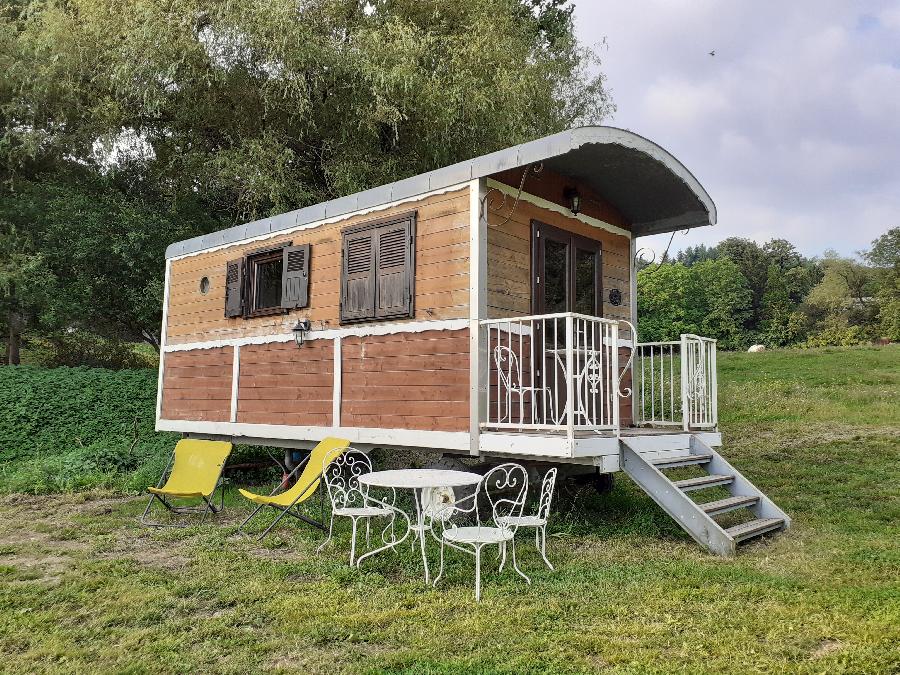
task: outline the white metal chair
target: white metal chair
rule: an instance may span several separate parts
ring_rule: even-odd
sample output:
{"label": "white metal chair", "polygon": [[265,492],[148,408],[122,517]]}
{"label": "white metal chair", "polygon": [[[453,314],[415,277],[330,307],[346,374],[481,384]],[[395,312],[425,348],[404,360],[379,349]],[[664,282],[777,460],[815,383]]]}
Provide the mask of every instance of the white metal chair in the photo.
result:
{"label": "white metal chair", "polygon": [[395,513],[388,505],[373,506],[374,500],[368,498],[368,486],[359,482],[359,476],[372,471],[372,463],[368,456],[361,451],[351,448],[337,448],[326,455],[323,461],[323,476],[332,508],[327,538],[317,549],[318,553],[331,540],[335,516],[347,517],[352,521],[351,537],[350,565],[354,565],[356,548],[357,522],[363,518],[366,523],[366,546],[370,544],[370,519],[377,517],[392,518],[388,527],[392,527]]}
{"label": "white metal chair", "polygon": [[[537,513],[533,515],[525,515],[501,517],[501,521],[505,526],[526,527],[535,527],[535,544],[544,561],[551,571],[555,569],[546,556],[546,529],[557,476],[557,470],[554,466],[545,475],[541,484],[539,502]],[[501,571],[505,563],[505,555],[500,566]],[[511,544],[515,552],[515,539]]]}
{"label": "white metal chair", "polygon": [[[530,392],[533,406],[537,404],[536,395],[540,393],[544,407],[549,413],[549,418],[555,424],[559,423],[554,414],[552,391],[547,387],[523,386],[521,366],[518,356],[509,346],[496,345],[493,351],[494,360],[498,373],[500,383],[508,394],[505,414],[501,417],[499,413],[500,400],[498,391],[498,414],[499,422],[512,421],[512,396],[517,394],[519,401],[519,422],[524,424],[524,396]],[[535,418],[537,414],[533,413],[532,417]]]}
{"label": "white metal chair", "polygon": [[[505,559],[506,544],[514,540],[516,525],[508,523],[505,519],[521,516],[527,492],[528,475],[524,467],[513,462],[494,467],[484,476],[474,492],[446,506],[446,512],[433,520],[441,525],[442,531],[439,539],[441,546],[440,569],[434,582],[435,586],[444,572],[445,545],[475,555],[475,598],[479,602],[481,593],[481,551],[486,546],[498,545]],[[482,525],[479,513],[479,503],[490,508],[492,525]],[[466,515],[473,517],[476,525],[461,526],[454,522],[457,517]],[[518,568],[513,547],[512,552],[512,565],[516,572],[530,584],[530,579]]]}

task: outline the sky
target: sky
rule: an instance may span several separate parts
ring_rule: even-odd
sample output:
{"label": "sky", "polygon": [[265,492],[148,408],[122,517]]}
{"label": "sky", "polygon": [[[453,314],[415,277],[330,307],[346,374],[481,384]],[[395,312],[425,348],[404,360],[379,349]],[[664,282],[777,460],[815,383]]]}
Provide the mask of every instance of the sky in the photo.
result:
{"label": "sky", "polygon": [[[900,2],[728,0],[575,0],[576,29],[582,42],[596,48],[618,111],[603,123],[634,131],[665,147],[695,175],[717,204],[718,225],[675,234],[671,252],[702,243],[709,245],[733,235],[764,242],[772,238],[787,238],[805,255],[819,255],[829,248],[849,256],[892,227],[900,226]],[[661,253],[670,237],[664,234],[638,242]]]}

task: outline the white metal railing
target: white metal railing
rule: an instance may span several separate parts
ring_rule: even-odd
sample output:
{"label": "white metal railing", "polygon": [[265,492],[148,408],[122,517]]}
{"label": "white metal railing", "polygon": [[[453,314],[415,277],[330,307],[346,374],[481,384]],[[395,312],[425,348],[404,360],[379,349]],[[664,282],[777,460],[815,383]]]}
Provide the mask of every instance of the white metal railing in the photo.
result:
{"label": "white metal railing", "polygon": [[689,334],[683,334],[679,341],[637,343],[633,367],[634,385],[633,408],[636,425],[667,427],[680,427],[685,430],[717,428],[716,340]]}
{"label": "white metal railing", "polygon": [[483,367],[487,385],[484,391],[482,427],[497,429],[540,430],[565,430],[570,438],[579,430],[618,430],[620,425],[619,321],[604,319],[568,312],[562,313],[480,321],[482,353],[486,362]]}

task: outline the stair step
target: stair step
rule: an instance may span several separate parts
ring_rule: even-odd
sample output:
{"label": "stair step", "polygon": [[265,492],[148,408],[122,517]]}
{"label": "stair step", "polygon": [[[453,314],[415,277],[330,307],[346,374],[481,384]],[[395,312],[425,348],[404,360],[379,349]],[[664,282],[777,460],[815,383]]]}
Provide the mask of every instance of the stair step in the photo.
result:
{"label": "stair step", "polygon": [[672,482],[676,487],[685,492],[729,484],[735,479],[732,475],[728,475],[708,474],[710,475],[676,481]]}
{"label": "stair step", "polygon": [[704,512],[711,516],[714,516],[738,509],[754,505],[759,501],[759,496],[736,496],[709,502],[699,505]]}
{"label": "stair step", "polygon": [[712,459],[712,454],[693,454],[679,457],[670,457],[653,460],[653,465],[659,469],[669,469],[709,463]]}
{"label": "stair step", "polygon": [[724,531],[736,542],[740,542],[782,528],[785,521],[780,518],[768,518],[764,519],[758,519],[734,526]]}

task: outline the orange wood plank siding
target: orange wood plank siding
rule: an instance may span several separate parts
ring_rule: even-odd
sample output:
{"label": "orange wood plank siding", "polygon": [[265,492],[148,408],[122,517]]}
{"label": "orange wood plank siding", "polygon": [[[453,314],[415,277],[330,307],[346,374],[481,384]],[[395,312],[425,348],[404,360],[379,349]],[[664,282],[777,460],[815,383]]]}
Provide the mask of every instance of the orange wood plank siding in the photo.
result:
{"label": "orange wood plank siding", "polygon": [[[527,315],[531,313],[531,220],[536,219],[553,226],[602,242],[603,317],[630,320],[630,243],[628,237],[612,233],[584,223],[574,218],[520,201],[508,222],[502,224],[509,214],[513,199],[507,198],[505,206],[488,210],[488,265],[487,300],[489,316],[493,318]],[[563,194],[566,187],[577,186],[582,195],[582,213],[629,231],[630,225],[611,204],[576,183],[546,169],[537,176],[529,176],[525,183],[524,191],[563,206],[568,206]],[[496,180],[517,188],[521,179],[521,168],[495,175]],[[617,307],[608,303],[608,290],[618,288],[622,294],[622,304]],[[500,199],[493,199],[495,206],[499,206]]]}
{"label": "orange wood plank siding", "polygon": [[230,417],[233,349],[231,347],[168,353],[164,355],[163,393],[161,418],[171,420],[216,421],[228,421]]}
{"label": "orange wood plank siding", "polygon": [[342,341],[342,401],[341,426],[452,431],[467,431],[469,427],[469,347],[467,330],[453,331],[427,331],[419,333],[400,333],[382,336],[348,337]]}
{"label": "orange wood plank siding", "polygon": [[237,423],[309,426],[331,426],[332,419],[334,346],[332,340],[314,340],[308,342],[300,349],[292,342],[242,346],[240,350],[240,373],[238,385]]}
{"label": "orange wood plank siding", "polygon": [[[464,318],[468,316],[468,288],[469,197],[467,188],[425,198],[421,200],[305,230],[175,260],[171,263],[167,331],[167,344],[176,344],[287,332],[299,317],[309,317],[316,326],[339,326],[341,247],[341,231],[347,226],[396,214],[417,210],[415,301],[415,320]],[[309,307],[282,315],[249,319],[224,317],[225,274],[227,261],[243,256],[247,251],[292,240],[295,245],[307,243],[312,244],[311,257]],[[209,292],[204,295],[198,290],[203,276],[210,278]]]}

